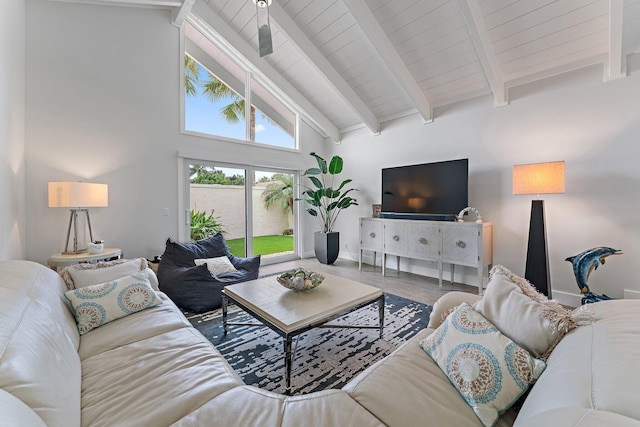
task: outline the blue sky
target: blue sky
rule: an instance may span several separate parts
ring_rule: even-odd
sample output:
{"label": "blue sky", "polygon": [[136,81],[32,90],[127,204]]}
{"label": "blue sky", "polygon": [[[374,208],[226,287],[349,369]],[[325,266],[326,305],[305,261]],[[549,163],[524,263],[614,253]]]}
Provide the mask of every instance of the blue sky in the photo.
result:
{"label": "blue sky", "polygon": [[[223,117],[221,110],[233,101],[231,97],[214,102],[208,100],[202,93],[202,88],[198,87],[198,94],[194,96],[185,96],[185,129],[197,132],[245,140],[245,121],[241,120],[237,123],[231,124]],[[277,126],[262,117],[261,113],[256,111],[256,141],[263,143],[281,147],[294,148],[294,139]],[[208,78],[206,70],[198,64],[200,81],[205,82]]]}

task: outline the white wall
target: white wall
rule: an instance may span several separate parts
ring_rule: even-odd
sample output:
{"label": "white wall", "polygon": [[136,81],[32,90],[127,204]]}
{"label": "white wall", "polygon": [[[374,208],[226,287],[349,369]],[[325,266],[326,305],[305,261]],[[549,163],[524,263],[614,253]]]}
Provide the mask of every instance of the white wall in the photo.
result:
{"label": "white wall", "polygon": [[[308,167],[312,159],[305,153],[322,150],[323,139],[306,125],[302,125],[303,150],[305,154],[207,139],[180,133],[180,70],[179,29],[171,24],[169,10],[56,2],[41,0],[27,0],[27,88],[26,95],[27,123],[26,142],[27,180],[27,258],[44,263],[50,255],[63,249],[69,212],[47,207],[47,181],[79,180],[109,184],[109,207],[90,210],[95,238],[104,239],[106,246],[121,247],[126,257],[149,257],[163,252],[166,239],[178,237],[178,154],[225,162],[244,163],[297,170]],[[313,249],[312,238],[304,237],[303,253]],[[169,216],[163,216],[163,208],[169,208]]]}
{"label": "white wall", "polygon": [[3,0],[0,4],[0,260],[24,258],[25,253],[25,93],[25,7],[24,0]]}
{"label": "white wall", "polygon": [[[594,292],[622,298],[624,288],[640,290],[640,219],[640,75],[637,58],[630,61],[631,73],[627,78],[603,84],[601,66],[510,90],[510,106],[494,109],[490,96],[436,110],[434,123],[425,124],[415,115],[384,124],[381,135],[375,136],[363,129],[349,133],[333,151],[344,157],[346,174],[360,190],[358,197],[360,205],[344,212],[337,227],[341,234],[342,246],[341,257],[358,259],[358,216],[371,216],[371,203],[380,203],[381,168],[402,165],[462,158],[470,159],[469,204],[481,210],[484,220],[494,223],[494,264],[502,264],[519,275],[524,274],[531,196],[512,196],[511,173],[512,165],[559,160],[566,160],[566,194],[544,195],[552,286],[553,290],[578,294],[570,263],[563,260],[588,248],[602,245],[622,249],[625,254],[608,260],[607,264],[592,274],[589,283]],[[411,271],[434,274],[430,264],[404,260],[401,268]],[[457,278],[473,283],[473,270],[458,269],[467,275]],[[553,297],[564,298],[558,291]]]}

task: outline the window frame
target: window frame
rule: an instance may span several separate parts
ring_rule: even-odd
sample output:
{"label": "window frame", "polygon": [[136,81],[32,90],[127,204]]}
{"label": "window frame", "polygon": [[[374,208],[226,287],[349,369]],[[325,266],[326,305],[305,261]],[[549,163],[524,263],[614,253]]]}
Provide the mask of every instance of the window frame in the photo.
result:
{"label": "window frame", "polygon": [[[243,164],[216,159],[203,154],[189,153],[178,153],[178,204],[179,220],[178,239],[185,242],[190,240],[190,190],[189,165],[195,163],[215,167],[245,169],[245,231],[246,253],[252,253],[253,223],[253,212],[252,185],[247,185],[247,181],[253,181],[254,171],[260,171],[289,174],[293,175],[294,198],[298,199],[300,195],[300,187],[301,171],[288,168],[254,164]],[[301,217],[298,204],[294,203],[293,217],[294,227],[294,248],[293,253],[271,257],[265,256],[261,258],[261,265],[266,265],[301,259],[303,240],[301,229]]]}
{"label": "window frame", "polygon": [[[179,85],[180,89],[180,133],[218,141],[224,141],[253,146],[258,146],[270,149],[300,153],[300,128],[302,114],[273,83],[257,70],[238,52],[226,42],[209,26],[203,21],[190,14],[185,20],[185,24],[191,25],[205,37],[207,41],[213,44],[236,65],[244,71],[245,127],[245,139],[238,139],[226,136],[210,134],[186,129],[185,123],[186,119],[185,69],[184,56],[188,54],[200,65],[208,70],[204,64],[187,51],[186,37],[184,24],[180,28],[180,52],[181,56]],[[294,115],[293,148],[274,145],[268,143],[250,140],[251,128],[249,117],[252,104],[251,97],[252,93],[251,86],[252,79],[259,84]],[[208,56],[212,60],[219,64],[214,57]]]}

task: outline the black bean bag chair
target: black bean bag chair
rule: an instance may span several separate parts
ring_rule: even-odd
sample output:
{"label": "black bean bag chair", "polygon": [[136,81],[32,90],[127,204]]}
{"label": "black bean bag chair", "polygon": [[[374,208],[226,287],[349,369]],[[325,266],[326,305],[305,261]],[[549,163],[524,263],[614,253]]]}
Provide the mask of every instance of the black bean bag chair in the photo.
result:
{"label": "black bean bag chair", "polygon": [[[181,243],[168,239],[166,243],[166,248],[158,267],[158,273],[159,289],[168,295],[175,304],[184,309],[199,313],[215,309],[221,307],[221,292],[224,286],[245,281],[256,279],[259,273],[260,256],[244,258],[237,257],[230,253],[224,237],[219,233],[214,236],[191,243]],[[218,275],[212,274],[206,264],[196,265],[194,260],[221,257],[226,256],[237,271],[233,272],[226,272]]]}

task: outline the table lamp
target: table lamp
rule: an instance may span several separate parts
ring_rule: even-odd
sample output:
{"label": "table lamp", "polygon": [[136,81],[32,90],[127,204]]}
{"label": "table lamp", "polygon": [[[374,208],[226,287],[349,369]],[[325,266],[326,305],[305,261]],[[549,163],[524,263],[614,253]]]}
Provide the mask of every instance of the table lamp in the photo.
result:
{"label": "table lamp", "polygon": [[525,274],[525,278],[544,294],[551,298],[550,282],[544,212],[544,201],[539,199],[540,194],[564,193],[565,161],[518,165],[513,167],[513,195],[537,194],[537,199],[532,201]]}
{"label": "table lamp", "polygon": [[[76,254],[86,252],[87,248],[78,249],[78,230],[77,217],[79,212],[84,212],[86,216],[90,239],[93,243],[93,237],[88,207],[108,207],[108,185],[104,184],[77,182],[48,182],[48,203],[49,207],[61,207],[70,208],[70,217],[64,254]],[[74,232],[73,250],[70,252],[68,248],[72,224]]]}

